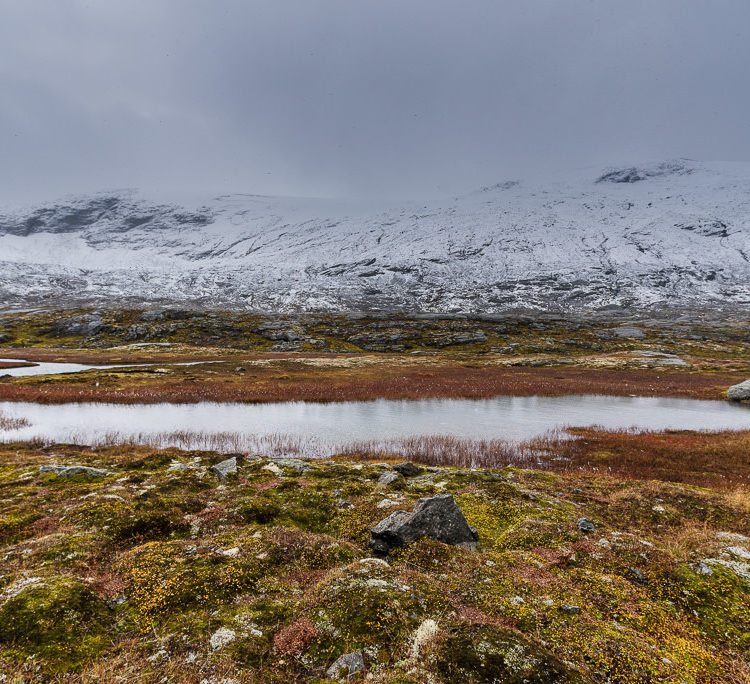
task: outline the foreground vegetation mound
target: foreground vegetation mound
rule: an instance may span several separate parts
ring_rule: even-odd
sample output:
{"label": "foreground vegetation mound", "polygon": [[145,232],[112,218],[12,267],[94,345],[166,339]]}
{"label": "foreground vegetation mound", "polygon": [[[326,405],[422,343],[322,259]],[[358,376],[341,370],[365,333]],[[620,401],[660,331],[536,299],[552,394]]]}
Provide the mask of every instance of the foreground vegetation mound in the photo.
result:
{"label": "foreground vegetation mound", "polygon": [[[388,457],[310,461],[237,458],[237,473],[221,481],[210,468],[226,458],[219,453],[125,446],[94,450],[68,446],[49,447],[0,444],[0,673],[24,684],[55,682],[177,682],[189,684],[332,682],[347,675],[377,684],[447,684],[452,682],[642,684],[742,684],[750,680],[750,496],[742,486],[707,489],[681,483],[617,478],[590,471],[558,473],[510,468],[483,471],[441,466],[405,469],[396,482],[382,483],[397,461]],[[383,558],[372,558],[371,529],[396,511],[413,511],[420,500],[454,501],[479,543],[458,547],[428,536],[414,536]],[[61,478],[39,471],[42,464],[87,464],[113,473],[105,478]]]}
{"label": "foreground vegetation mound", "polygon": [[436,650],[435,661],[437,672],[448,682],[501,682],[509,684],[579,684],[585,681],[581,676],[544,649],[529,642],[510,630],[493,625],[462,625],[444,636]]}
{"label": "foreground vegetation mound", "polygon": [[0,605],[0,642],[20,656],[31,655],[45,662],[50,670],[67,671],[95,658],[107,644],[106,631],[111,621],[111,612],[101,598],[85,584],[68,576],[54,576],[45,578],[30,578],[7,590],[5,598]]}

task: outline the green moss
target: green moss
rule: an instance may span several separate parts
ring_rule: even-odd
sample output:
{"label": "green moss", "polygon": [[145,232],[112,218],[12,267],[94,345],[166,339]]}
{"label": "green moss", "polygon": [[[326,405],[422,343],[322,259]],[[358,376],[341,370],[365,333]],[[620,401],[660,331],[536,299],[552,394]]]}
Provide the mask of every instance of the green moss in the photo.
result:
{"label": "green moss", "polygon": [[579,674],[543,648],[524,639],[520,634],[492,625],[464,625],[453,630],[443,638],[436,655],[436,668],[446,681],[477,682],[501,682],[509,684],[568,684],[581,683],[585,681]]}
{"label": "green moss", "polygon": [[370,559],[355,563],[332,573],[318,584],[309,600],[307,614],[322,633],[310,648],[313,657],[329,662],[343,653],[373,645],[381,647],[389,645],[397,652],[400,645],[406,645],[407,638],[426,618],[447,611],[449,604],[442,592],[425,576],[390,567]]}
{"label": "green moss", "polygon": [[103,600],[81,582],[65,575],[43,579],[28,585],[3,603],[0,607],[0,641],[13,649],[21,657],[34,654],[52,671],[69,671],[96,657],[108,644],[107,629],[113,619]]}
{"label": "green moss", "polygon": [[165,538],[176,533],[186,533],[190,526],[160,511],[134,511],[127,514],[119,516],[110,524],[108,533],[115,542],[123,542],[137,539],[142,541]]}
{"label": "green moss", "polygon": [[670,600],[686,615],[696,620],[700,630],[714,640],[738,650],[743,653],[750,654],[750,583],[742,579],[728,569],[718,564],[710,564],[711,574],[699,574],[687,565],[678,565],[669,573],[658,578],[651,590],[663,600]]}

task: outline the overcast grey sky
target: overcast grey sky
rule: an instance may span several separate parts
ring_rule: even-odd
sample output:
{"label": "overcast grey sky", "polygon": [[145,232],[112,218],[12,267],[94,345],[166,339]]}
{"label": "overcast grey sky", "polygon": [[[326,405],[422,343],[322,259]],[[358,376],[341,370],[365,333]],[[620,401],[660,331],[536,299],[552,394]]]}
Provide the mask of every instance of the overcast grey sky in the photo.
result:
{"label": "overcast grey sky", "polygon": [[0,0],[0,200],[8,201],[125,186],[156,190],[220,190],[302,195],[436,196],[556,169],[678,157],[750,161],[750,0]]}

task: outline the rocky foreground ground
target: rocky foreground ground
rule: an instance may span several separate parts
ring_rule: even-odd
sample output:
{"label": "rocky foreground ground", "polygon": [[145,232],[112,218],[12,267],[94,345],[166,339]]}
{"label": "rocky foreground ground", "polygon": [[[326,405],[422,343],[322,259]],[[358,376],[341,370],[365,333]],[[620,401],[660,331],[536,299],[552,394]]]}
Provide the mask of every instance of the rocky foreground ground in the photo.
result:
{"label": "rocky foreground ground", "polygon": [[[0,667],[3,682],[172,682],[219,683],[364,680],[376,682],[750,682],[750,497],[741,486],[711,490],[684,484],[503,468],[487,471],[333,459],[310,462],[199,452],[122,447],[94,451],[79,448],[5,445],[0,448]],[[421,520],[420,536],[403,532],[414,520],[407,514],[434,498],[453,508],[447,529],[442,514]],[[371,530],[389,516],[402,534],[373,540]]]}

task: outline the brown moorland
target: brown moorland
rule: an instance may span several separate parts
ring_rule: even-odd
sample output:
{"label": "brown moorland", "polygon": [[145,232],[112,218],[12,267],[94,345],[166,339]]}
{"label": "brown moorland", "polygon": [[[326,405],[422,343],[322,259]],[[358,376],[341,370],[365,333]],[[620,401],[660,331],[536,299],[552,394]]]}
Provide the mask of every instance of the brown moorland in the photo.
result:
{"label": "brown moorland", "polygon": [[[417,360],[394,356],[338,356],[326,355],[287,357],[255,354],[252,358],[240,357],[228,362],[189,366],[168,366],[172,359],[158,359],[162,367],[98,370],[76,374],[0,379],[0,400],[51,403],[102,401],[118,403],[186,403],[199,401],[240,402],[313,401],[320,402],[375,399],[486,398],[501,395],[524,396],[558,396],[574,394],[594,394],[624,396],[660,396],[720,400],[728,387],[747,378],[744,373],[656,369],[504,366],[484,362],[426,359]],[[128,363],[147,362],[128,359]]]}

